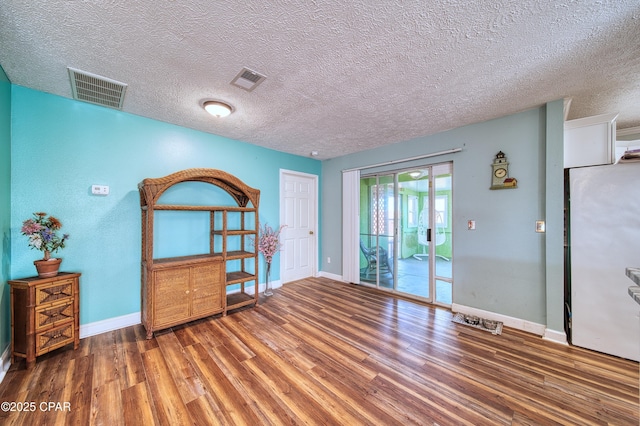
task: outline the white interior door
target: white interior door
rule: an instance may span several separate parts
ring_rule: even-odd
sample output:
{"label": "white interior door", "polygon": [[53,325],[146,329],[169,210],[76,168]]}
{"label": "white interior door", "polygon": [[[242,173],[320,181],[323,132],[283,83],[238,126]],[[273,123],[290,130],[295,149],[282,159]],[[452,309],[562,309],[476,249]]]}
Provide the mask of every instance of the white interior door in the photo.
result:
{"label": "white interior door", "polygon": [[281,225],[285,225],[282,231],[283,252],[281,254],[281,279],[284,283],[316,275],[317,266],[317,176],[291,171],[281,170],[280,179],[280,191],[281,204],[280,209]]}

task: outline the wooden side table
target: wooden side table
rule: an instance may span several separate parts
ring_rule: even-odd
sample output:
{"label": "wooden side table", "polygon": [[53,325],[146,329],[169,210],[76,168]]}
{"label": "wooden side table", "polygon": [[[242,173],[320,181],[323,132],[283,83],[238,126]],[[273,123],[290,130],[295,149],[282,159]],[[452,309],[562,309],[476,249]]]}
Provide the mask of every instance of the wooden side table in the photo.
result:
{"label": "wooden side table", "polygon": [[27,368],[32,368],[35,363],[36,357],[69,344],[73,343],[75,350],[79,345],[79,281],[80,273],[62,272],[55,276],[46,278],[32,277],[8,281],[11,291],[11,363],[15,362],[16,357],[26,358]]}

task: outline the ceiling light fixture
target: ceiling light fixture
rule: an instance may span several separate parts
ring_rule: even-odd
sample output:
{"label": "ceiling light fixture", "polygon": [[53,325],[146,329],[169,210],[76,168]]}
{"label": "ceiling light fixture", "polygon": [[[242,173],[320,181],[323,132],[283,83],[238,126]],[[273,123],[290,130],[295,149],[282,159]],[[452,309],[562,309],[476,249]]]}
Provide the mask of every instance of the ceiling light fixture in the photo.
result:
{"label": "ceiling light fixture", "polygon": [[408,173],[413,179],[416,179],[422,175],[422,171],[412,171]]}
{"label": "ceiling light fixture", "polygon": [[210,101],[205,101],[202,105],[205,110],[210,114],[216,117],[221,118],[227,116],[233,112],[233,108],[229,104],[219,101],[209,100]]}

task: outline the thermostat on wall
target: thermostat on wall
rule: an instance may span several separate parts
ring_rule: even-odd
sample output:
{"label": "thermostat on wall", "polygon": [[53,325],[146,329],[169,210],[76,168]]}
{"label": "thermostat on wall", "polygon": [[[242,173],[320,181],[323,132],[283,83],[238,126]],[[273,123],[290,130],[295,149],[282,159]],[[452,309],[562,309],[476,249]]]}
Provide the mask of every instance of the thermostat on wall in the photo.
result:
{"label": "thermostat on wall", "polygon": [[92,194],[97,195],[101,195],[105,196],[109,194],[109,186],[103,185],[92,185],[91,190]]}

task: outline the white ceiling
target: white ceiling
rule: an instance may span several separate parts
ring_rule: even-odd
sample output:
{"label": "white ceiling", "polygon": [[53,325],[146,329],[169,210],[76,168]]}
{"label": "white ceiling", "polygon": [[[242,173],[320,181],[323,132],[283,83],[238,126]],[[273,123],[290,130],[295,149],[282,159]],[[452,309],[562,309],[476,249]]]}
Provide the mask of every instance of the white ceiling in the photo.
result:
{"label": "white ceiling", "polygon": [[[273,0],[216,1],[210,0],[2,0],[0,7],[0,63],[12,83],[67,97],[72,97],[67,66],[128,84],[123,111],[303,156],[317,150],[319,159],[331,158],[519,112],[561,98],[572,98],[568,119],[618,111],[618,129],[640,126],[640,2],[636,0],[436,0]],[[268,76],[252,93],[229,84],[244,66]],[[232,104],[236,111],[224,120],[210,117],[199,105],[206,98],[220,99]]]}

